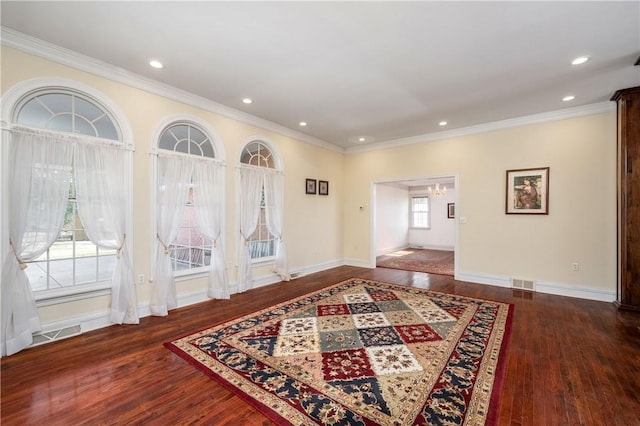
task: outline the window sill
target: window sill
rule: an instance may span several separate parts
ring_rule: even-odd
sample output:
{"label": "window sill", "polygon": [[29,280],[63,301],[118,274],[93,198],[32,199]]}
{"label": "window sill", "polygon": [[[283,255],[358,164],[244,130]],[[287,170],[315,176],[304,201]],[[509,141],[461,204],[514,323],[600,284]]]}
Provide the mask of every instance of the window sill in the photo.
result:
{"label": "window sill", "polygon": [[111,294],[111,286],[110,282],[101,282],[96,284],[78,286],[69,288],[65,288],[53,290],[49,290],[45,292],[38,293],[34,293],[35,302],[37,307],[43,307],[92,298]]}
{"label": "window sill", "polygon": [[209,275],[209,270],[207,266],[206,270],[200,269],[193,271],[184,271],[174,272],[174,277],[176,282],[180,282],[195,279],[205,278]]}
{"label": "window sill", "polygon": [[253,259],[251,261],[251,265],[255,267],[266,266],[274,263],[275,261],[275,256],[271,256],[269,257]]}

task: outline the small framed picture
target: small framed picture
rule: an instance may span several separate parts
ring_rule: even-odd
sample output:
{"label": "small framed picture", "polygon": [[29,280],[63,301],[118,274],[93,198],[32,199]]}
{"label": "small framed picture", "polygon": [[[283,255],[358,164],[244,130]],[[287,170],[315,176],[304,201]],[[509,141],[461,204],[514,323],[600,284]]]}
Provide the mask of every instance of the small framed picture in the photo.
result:
{"label": "small framed picture", "polygon": [[455,218],[455,203],[447,203],[447,218],[451,219]]}
{"label": "small framed picture", "polygon": [[327,181],[319,180],[318,183],[318,191],[319,195],[328,195],[329,193],[329,182]]}
{"label": "small framed picture", "polygon": [[317,180],[308,178],[306,179],[305,190],[306,194],[315,194],[317,193],[316,184]]}
{"label": "small framed picture", "polygon": [[505,214],[536,214],[549,215],[549,167],[543,167],[545,168],[506,170],[506,201]]}

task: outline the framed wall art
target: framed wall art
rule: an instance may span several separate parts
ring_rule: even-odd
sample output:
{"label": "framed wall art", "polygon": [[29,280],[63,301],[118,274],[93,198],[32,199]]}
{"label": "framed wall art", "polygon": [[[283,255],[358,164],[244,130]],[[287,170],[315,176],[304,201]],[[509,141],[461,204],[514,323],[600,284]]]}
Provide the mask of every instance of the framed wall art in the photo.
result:
{"label": "framed wall art", "polygon": [[308,194],[316,194],[317,190],[316,185],[317,181],[314,179],[307,178],[305,182],[305,193]]}
{"label": "framed wall art", "polygon": [[318,183],[318,191],[319,195],[328,195],[329,193],[329,182],[327,181],[319,180]]}
{"label": "framed wall art", "polygon": [[455,218],[455,204],[453,203],[447,203],[447,218],[451,219]]}
{"label": "framed wall art", "polygon": [[505,214],[540,214],[545,215],[549,214],[549,167],[541,168],[506,170],[506,201]]}

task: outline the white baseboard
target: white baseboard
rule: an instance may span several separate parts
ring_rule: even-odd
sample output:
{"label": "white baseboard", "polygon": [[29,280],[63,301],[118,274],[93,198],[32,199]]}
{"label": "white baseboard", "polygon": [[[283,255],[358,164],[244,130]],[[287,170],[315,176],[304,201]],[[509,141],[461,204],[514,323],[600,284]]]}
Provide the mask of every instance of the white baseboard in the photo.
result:
{"label": "white baseboard", "polygon": [[538,292],[556,295],[572,297],[607,302],[612,302],[616,300],[616,290],[597,288],[591,288],[572,286],[566,284],[543,281],[536,281],[536,288]]}
{"label": "white baseboard", "polygon": [[[536,292],[561,296],[579,298],[597,301],[612,302],[616,300],[616,289],[578,287],[573,285],[539,280],[535,280],[535,284]],[[465,271],[456,274],[455,279],[480,284],[493,285],[501,287],[511,288],[511,277],[502,275],[497,275]]]}
{"label": "white baseboard", "polygon": [[457,280],[481,284],[492,285],[502,287],[511,287],[511,282],[510,277],[501,275],[481,273],[477,272],[464,271],[460,271],[455,274],[455,279]]}
{"label": "white baseboard", "polygon": [[[536,291],[542,293],[607,302],[613,302],[616,298],[615,289],[593,288],[578,287],[566,284],[544,281],[536,281]],[[50,333],[68,328],[80,326],[80,334],[90,331],[113,325],[110,320],[110,310],[102,310],[46,323],[42,323],[42,330],[39,334]],[[456,280],[480,284],[511,288],[511,277],[502,275],[490,274],[468,271],[458,271],[455,276]],[[295,276],[292,280],[298,277],[344,265],[372,269],[368,262],[358,259],[344,259],[331,261],[305,267],[293,269],[290,273]],[[207,295],[207,288],[178,294],[178,307],[183,307],[210,300]],[[282,281],[275,273],[254,278],[254,288],[270,285]],[[151,315],[148,301],[138,305],[139,318],[143,318]],[[232,295],[237,293],[237,283],[230,283],[230,291]],[[43,344],[39,343],[31,346]]]}
{"label": "white baseboard", "polygon": [[448,251],[453,251],[455,250],[454,246],[446,245],[442,245],[420,244],[410,244],[409,246],[410,248],[419,249],[437,250]]}
{"label": "white baseboard", "polygon": [[346,266],[351,266],[372,269],[372,267],[368,261],[366,261],[359,259],[344,259],[343,263],[342,264]]}
{"label": "white baseboard", "polygon": [[388,248],[377,251],[377,252],[376,256],[380,256],[384,255],[398,251],[408,249],[406,248],[411,247],[408,245],[401,245],[403,246],[399,246],[392,248]]}

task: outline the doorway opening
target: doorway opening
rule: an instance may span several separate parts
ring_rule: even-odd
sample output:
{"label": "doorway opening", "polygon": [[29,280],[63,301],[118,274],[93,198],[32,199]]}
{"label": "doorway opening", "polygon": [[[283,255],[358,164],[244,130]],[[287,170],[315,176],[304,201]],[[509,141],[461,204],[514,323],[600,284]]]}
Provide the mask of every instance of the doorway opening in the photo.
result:
{"label": "doorway opening", "polygon": [[[381,267],[454,276],[457,269],[458,229],[456,217],[459,190],[458,177],[454,174],[403,179],[372,182],[372,193],[371,248],[370,267]],[[436,194],[436,187],[440,190]]]}

